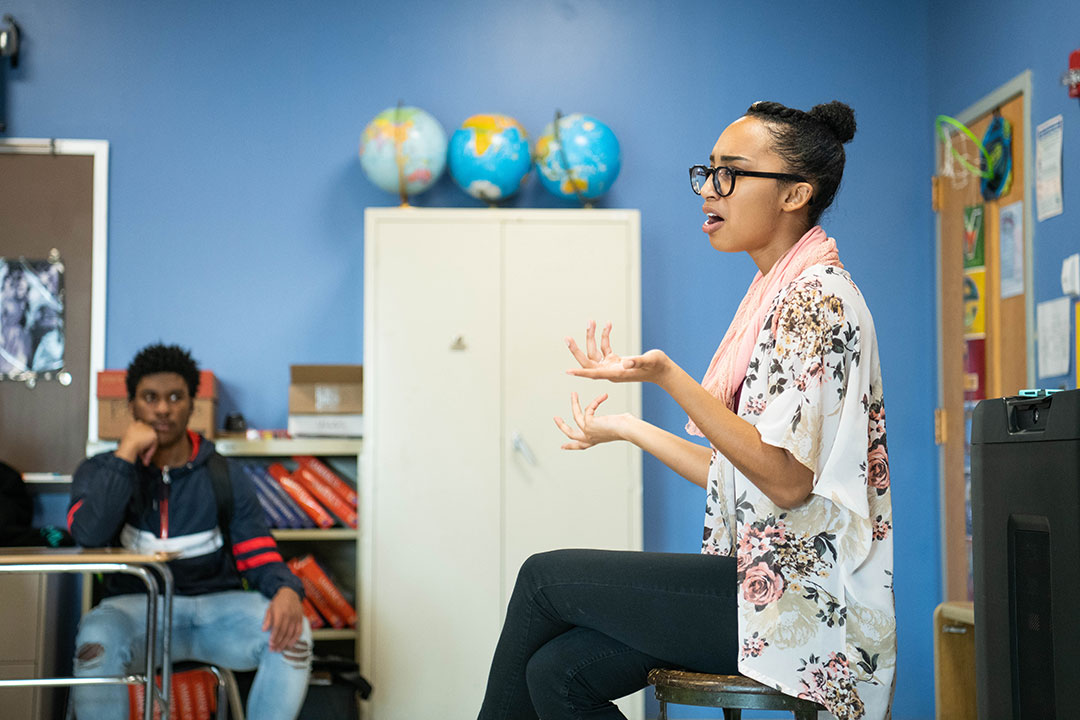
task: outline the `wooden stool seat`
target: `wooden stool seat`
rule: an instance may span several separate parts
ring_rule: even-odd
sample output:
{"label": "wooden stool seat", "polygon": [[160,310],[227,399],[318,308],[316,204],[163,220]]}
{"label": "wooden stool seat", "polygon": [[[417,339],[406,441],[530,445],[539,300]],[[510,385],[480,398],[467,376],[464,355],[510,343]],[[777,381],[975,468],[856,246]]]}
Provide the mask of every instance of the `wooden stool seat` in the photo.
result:
{"label": "wooden stool seat", "polygon": [[793,697],[746,677],[737,675],[713,675],[678,670],[657,668],[649,672],[648,681],[655,689],[655,696],[660,702],[659,720],[667,720],[666,703],[671,702],[676,704],[723,708],[725,720],[741,720],[741,709],[787,710],[793,712],[796,720],[815,720],[818,712],[826,709],[817,703]]}

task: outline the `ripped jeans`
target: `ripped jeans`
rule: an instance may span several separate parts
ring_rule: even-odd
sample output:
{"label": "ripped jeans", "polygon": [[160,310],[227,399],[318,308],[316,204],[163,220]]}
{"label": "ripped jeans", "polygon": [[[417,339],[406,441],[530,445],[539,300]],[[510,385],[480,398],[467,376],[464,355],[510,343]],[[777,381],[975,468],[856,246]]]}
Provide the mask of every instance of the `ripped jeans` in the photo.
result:
{"label": "ripped jeans", "polygon": [[[269,648],[270,633],[261,629],[269,601],[261,593],[237,590],[193,596],[175,596],[173,600],[171,654],[174,661],[192,660],[210,663],[238,671],[257,670],[248,698],[247,717],[260,720],[293,720],[299,712],[307,690],[311,659],[311,630],[305,618],[302,635],[294,647],[281,652],[271,652]],[[82,618],[76,641],[74,671],[75,677],[114,676],[145,672],[146,597],[141,594],[108,597]],[[76,686],[73,692],[77,720],[128,719],[128,686]]]}

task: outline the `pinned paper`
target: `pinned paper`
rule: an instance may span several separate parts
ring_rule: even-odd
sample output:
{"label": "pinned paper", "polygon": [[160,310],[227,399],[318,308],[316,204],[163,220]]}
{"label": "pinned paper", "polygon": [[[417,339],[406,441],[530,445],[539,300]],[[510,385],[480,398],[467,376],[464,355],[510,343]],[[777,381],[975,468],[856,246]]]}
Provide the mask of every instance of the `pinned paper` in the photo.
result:
{"label": "pinned paper", "polygon": [[1000,257],[1000,295],[1003,299],[1024,294],[1024,263],[1023,202],[1019,201],[1000,208],[999,215]]}
{"label": "pinned paper", "polygon": [[1063,115],[1058,115],[1037,126],[1036,136],[1036,191],[1037,217],[1040,221],[1063,213],[1062,190],[1062,153]]}
{"label": "pinned paper", "polygon": [[1038,374],[1040,378],[1053,378],[1067,374],[1069,367],[1070,345],[1070,319],[1072,303],[1069,297],[1063,297],[1037,304],[1038,353]]}

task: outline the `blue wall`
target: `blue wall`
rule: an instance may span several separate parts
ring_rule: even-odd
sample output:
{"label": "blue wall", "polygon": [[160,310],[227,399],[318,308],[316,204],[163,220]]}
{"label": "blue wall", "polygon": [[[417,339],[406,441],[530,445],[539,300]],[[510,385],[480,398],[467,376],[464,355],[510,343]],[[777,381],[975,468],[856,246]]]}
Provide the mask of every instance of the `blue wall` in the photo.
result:
{"label": "blue wall", "polygon": [[[694,375],[701,376],[755,269],[747,257],[717,256],[700,230],[700,202],[687,188],[686,166],[703,161],[720,131],[756,99],[775,99],[801,108],[839,97],[856,108],[860,129],[849,150],[848,171],[837,204],[824,221],[874,311],[886,379],[894,488],[900,667],[894,716],[899,720],[932,716],[931,612],[941,596],[937,464],[930,413],[936,399],[933,222],[927,196],[933,160],[930,98],[952,110],[987,91],[967,83],[958,94],[930,74],[928,36],[945,42],[929,19],[929,2],[877,4],[846,2],[833,11],[802,2],[741,3],[605,0],[330,2],[77,2],[73,0],[0,0],[0,12],[13,14],[25,29],[22,64],[6,74],[9,137],[105,138],[111,145],[107,366],[123,367],[137,348],[157,339],[186,344],[223,383],[222,412],[240,409],[255,427],[284,426],[289,364],[362,361],[362,221],[364,207],[396,204],[362,177],[355,150],[366,121],[400,99],[428,109],[450,130],[477,111],[510,113],[536,135],[557,109],[590,112],[610,124],[622,142],[624,170],[602,206],[642,209],[644,345],[662,348]],[[650,460],[645,465],[645,533],[647,549],[694,552],[699,545],[704,494]],[[645,391],[645,418],[672,430],[685,420],[671,400],[649,386]],[[416,205],[476,206],[446,178]],[[560,206],[534,179],[514,204],[524,207]],[[988,89],[1016,73],[1011,68],[984,72]]]}
{"label": "blue wall", "polygon": [[[1075,173],[1080,164],[1080,101],[1070,98],[1060,79],[1068,65],[1069,54],[1080,47],[1080,5],[1072,0],[1041,0],[1036,5],[1018,0],[998,0],[992,3],[964,0],[935,6],[935,21],[930,24],[930,53],[936,65],[943,68],[963,67],[963,71],[933,73],[929,85],[930,109],[935,113],[955,114],[983,98],[1004,83],[1028,69],[1032,70],[1031,127],[1027,129],[1027,138],[1034,148],[1035,126],[1059,114],[1063,115],[1063,214],[1038,223],[1033,206],[1034,298],[1036,303],[1061,297],[1060,273],[1062,259],[1080,250],[1075,212],[1080,205],[1080,182]],[[1037,378],[1037,386],[1076,388],[1076,354],[1072,351],[1068,376]],[[956,41],[958,37],[1001,38],[977,52],[978,62],[970,62],[980,44]]]}

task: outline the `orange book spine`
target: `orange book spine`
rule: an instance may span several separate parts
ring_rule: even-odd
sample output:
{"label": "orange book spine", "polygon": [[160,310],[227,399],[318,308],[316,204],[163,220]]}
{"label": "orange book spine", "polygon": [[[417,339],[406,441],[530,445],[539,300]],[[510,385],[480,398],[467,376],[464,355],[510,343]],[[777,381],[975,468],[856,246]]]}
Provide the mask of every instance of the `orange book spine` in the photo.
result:
{"label": "orange book spine", "polygon": [[329,600],[315,583],[299,572],[297,559],[292,559],[287,562],[290,569],[301,581],[304,587],[306,597],[310,599],[311,603],[333,628],[345,628],[345,622],[341,615],[336,611]]}
{"label": "orange book spine", "polygon": [[323,594],[328,597],[334,608],[344,619],[348,626],[355,626],[357,617],[355,609],[348,602],[339,590],[315,561],[310,554],[296,560],[296,566],[301,578],[307,578],[318,587]]}
{"label": "orange book spine", "polygon": [[334,520],[330,515],[300,483],[293,479],[285,468],[279,463],[273,463],[266,469],[282,486],[293,499],[313,520],[320,528],[328,528],[334,525]]}
{"label": "orange book spine", "polygon": [[338,495],[334,492],[326,482],[307,467],[301,466],[291,476],[307,490],[344,524],[354,529],[358,527],[356,512]]}
{"label": "orange book spine", "polygon": [[326,623],[306,596],[302,602],[302,607],[305,617],[308,619],[311,629],[317,629],[323,627]]}
{"label": "orange book spine", "polygon": [[292,458],[302,466],[308,468],[327,483],[333,491],[339,495],[352,508],[357,508],[357,493],[350,485],[343,480],[326,465],[313,456],[296,456]]}

